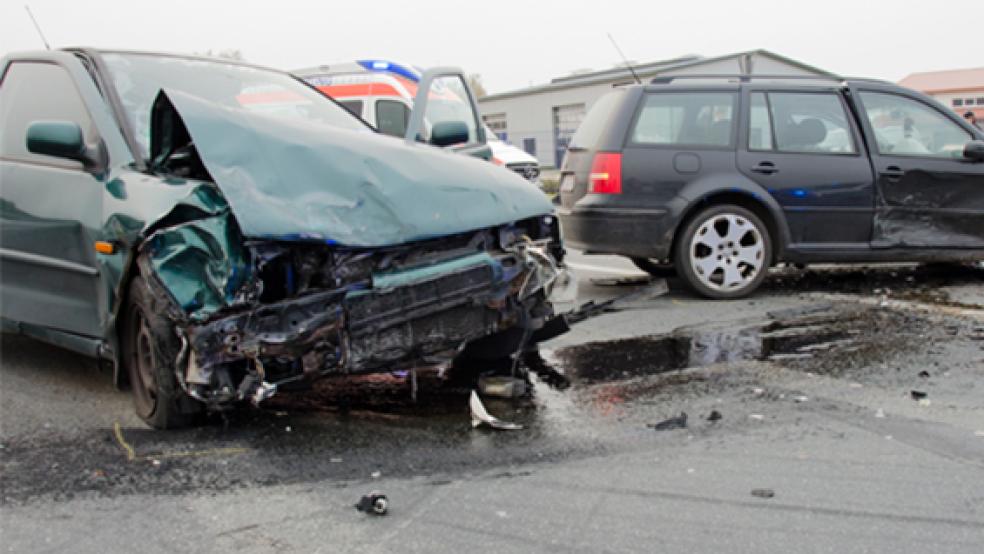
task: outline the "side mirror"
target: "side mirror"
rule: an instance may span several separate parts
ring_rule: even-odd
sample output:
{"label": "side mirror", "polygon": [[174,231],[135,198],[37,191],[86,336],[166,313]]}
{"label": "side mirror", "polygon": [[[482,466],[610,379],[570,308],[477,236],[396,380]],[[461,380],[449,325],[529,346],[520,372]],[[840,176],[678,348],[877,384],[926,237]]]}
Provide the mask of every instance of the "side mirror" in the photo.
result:
{"label": "side mirror", "polygon": [[972,140],[965,145],[963,154],[965,158],[977,162],[984,161],[984,140]]}
{"label": "side mirror", "polygon": [[431,133],[431,143],[436,146],[442,147],[469,142],[469,130],[466,123],[459,121],[445,121],[434,124]]}
{"label": "side mirror", "polygon": [[98,165],[100,157],[96,149],[91,149],[86,145],[82,130],[77,123],[66,121],[35,121],[30,124],[27,131],[26,144],[29,152],[78,161],[88,168]]}

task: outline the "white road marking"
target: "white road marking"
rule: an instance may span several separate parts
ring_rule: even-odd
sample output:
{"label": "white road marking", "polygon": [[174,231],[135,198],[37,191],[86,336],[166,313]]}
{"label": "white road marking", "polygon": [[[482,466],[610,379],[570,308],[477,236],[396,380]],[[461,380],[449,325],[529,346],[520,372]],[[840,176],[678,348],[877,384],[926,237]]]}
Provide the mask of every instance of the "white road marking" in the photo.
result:
{"label": "white road marking", "polygon": [[593,265],[569,262],[565,265],[574,269],[588,272],[613,274],[631,276],[645,276],[645,273],[637,270],[629,270]]}

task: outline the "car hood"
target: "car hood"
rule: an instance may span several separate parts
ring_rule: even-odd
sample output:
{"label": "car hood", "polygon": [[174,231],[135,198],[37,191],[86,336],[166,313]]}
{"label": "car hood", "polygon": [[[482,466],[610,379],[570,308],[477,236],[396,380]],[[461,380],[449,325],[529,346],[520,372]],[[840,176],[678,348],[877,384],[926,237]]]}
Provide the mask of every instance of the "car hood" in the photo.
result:
{"label": "car hood", "polygon": [[449,235],[502,224],[552,212],[552,206],[544,195],[527,181],[488,162],[421,144],[415,144],[367,131],[352,131],[301,119],[289,120],[220,105],[179,91],[163,90],[160,97],[170,102],[188,132],[206,169],[226,198],[244,236],[254,238],[317,241],[353,247],[379,247]]}
{"label": "car hood", "polygon": [[526,152],[514,146],[502,141],[489,141],[489,145],[492,151],[493,156],[501,160],[504,164],[519,163],[530,163],[539,165],[538,160]]}

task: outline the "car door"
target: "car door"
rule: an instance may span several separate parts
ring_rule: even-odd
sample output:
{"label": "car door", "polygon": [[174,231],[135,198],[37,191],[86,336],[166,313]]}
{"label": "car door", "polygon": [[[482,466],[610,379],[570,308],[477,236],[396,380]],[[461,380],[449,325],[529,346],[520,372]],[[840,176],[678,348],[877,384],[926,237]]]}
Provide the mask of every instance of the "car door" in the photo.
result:
{"label": "car door", "polygon": [[857,88],[855,96],[859,98],[859,109],[864,113],[863,122],[871,147],[873,164],[877,175],[877,198],[872,245],[878,248],[984,248],[984,164],[963,158],[964,146],[976,136],[952,112],[915,94],[900,89],[865,85]]}
{"label": "car door", "polygon": [[88,111],[69,72],[63,66],[49,62],[13,61],[6,69],[0,81],[0,177],[2,200],[0,211],[0,258],[2,262],[0,297],[3,319],[47,327],[87,336],[101,336],[99,280],[93,236],[100,226],[102,193],[105,185],[100,175],[85,168],[81,162],[33,153],[26,146],[27,132],[32,123],[40,121],[59,121],[79,124],[86,144],[96,144],[100,140]]}
{"label": "car door", "polygon": [[454,68],[435,68],[424,71],[419,82],[405,137],[408,142],[424,142],[450,149],[456,152],[481,158],[487,160],[491,160],[491,149],[486,142],[484,127],[481,123],[479,112],[475,98],[461,70]]}
{"label": "car door", "polygon": [[835,88],[814,89],[749,86],[745,88],[743,131],[737,158],[740,171],[768,191],[783,209],[791,234],[791,249],[869,249],[874,205],[874,180],[870,162],[859,139],[859,129],[840,91]]}

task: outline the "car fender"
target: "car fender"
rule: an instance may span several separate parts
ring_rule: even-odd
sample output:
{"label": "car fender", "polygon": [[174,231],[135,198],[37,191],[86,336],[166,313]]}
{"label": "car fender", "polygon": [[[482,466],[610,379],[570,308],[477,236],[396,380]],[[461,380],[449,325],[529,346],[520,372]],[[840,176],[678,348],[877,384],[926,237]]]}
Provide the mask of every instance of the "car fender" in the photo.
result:
{"label": "car fender", "polygon": [[686,218],[696,210],[715,201],[715,197],[725,197],[729,195],[738,195],[764,208],[771,217],[774,224],[774,230],[777,235],[773,237],[775,254],[777,258],[790,242],[790,232],[782,208],[772,195],[760,185],[745,177],[734,173],[723,173],[704,176],[687,184],[678,194],[683,201],[679,204],[684,207],[677,215],[679,221],[678,228],[684,224]]}

